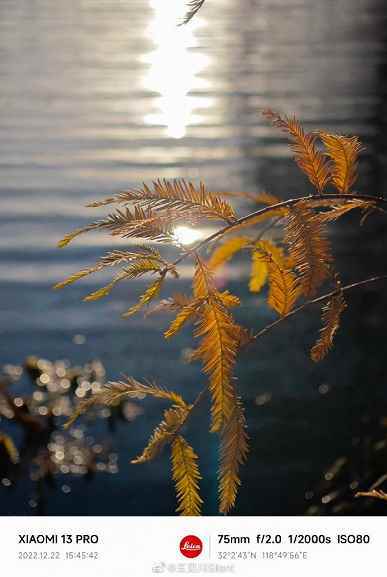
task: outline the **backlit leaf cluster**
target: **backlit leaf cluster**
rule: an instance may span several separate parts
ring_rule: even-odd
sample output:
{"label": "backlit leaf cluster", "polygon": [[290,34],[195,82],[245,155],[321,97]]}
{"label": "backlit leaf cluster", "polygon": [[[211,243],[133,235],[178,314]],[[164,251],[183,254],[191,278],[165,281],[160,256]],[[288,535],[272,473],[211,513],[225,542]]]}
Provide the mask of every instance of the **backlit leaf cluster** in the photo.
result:
{"label": "backlit leaf cluster", "polygon": [[[358,138],[306,130],[296,118],[283,116],[268,109],[264,116],[287,137],[296,163],[314,189],[313,194],[291,199],[280,198],[266,192],[211,192],[201,182],[198,186],[184,179],[156,180],[151,184],[128,190],[89,205],[95,208],[114,207],[110,214],[67,235],[58,245],[64,247],[79,235],[90,232],[104,232],[127,241],[126,249],[113,249],[88,268],[76,272],[55,286],[62,288],[86,277],[113,268],[118,269],[110,282],[86,295],[85,301],[94,301],[108,295],[118,283],[129,281],[134,288],[138,279],[149,278],[149,286],[123,316],[128,317],[147,307],[147,314],[166,313],[174,316],[164,330],[164,336],[168,341],[184,330],[192,330],[193,348],[188,360],[200,364],[197,397],[186,402],[181,393],[130,378],[108,385],[80,403],[68,425],[95,404],[112,405],[126,397],[135,398],[153,397],[168,404],[144,449],[130,462],[140,464],[156,459],[165,449],[170,451],[171,473],[178,501],[177,511],[184,515],[200,515],[202,510],[199,458],[186,438],[190,420],[194,418],[196,407],[206,398],[210,400],[209,431],[217,436],[219,447],[218,483],[219,511],[226,514],[234,507],[241,482],[240,468],[246,461],[249,449],[242,383],[237,380],[237,363],[242,349],[259,345],[251,327],[243,327],[238,319],[243,299],[227,290],[228,269],[231,261],[250,290],[257,308],[267,306],[278,323],[315,302],[321,305],[322,327],[309,355],[314,362],[322,361],[331,349],[346,306],[343,289],[335,264],[329,227],[351,211],[358,209],[364,218],[382,207],[378,200],[352,191],[357,180],[358,158],[362,148]],[[182,246],[173,231],[182,224],[218,227],[195,246]],[[175,291],[183,261],[191,262],[192,286],[189,295]],[[239,215],[236,207],[240,198],[251,203],[254,213]],[[202,6],[202,2],[190,2],[191,16]],[[169,260],[163,252],[167,244],[169,256],[175,250],[175,259]],[[174,285],[168,295],[161,294]]]}

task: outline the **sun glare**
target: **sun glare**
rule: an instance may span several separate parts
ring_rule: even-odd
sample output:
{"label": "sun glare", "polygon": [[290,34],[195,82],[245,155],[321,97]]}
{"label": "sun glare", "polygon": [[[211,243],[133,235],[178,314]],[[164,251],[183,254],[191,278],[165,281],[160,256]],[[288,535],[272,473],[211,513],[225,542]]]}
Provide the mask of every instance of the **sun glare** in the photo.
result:
{"label": "sun glare", "polygon": [[174,231],[174,235],[179,243],[185,245],[189,245],[203,238],[203,232],[197,229],[195,229],[185,226],[177,226]]}
{"label": "sun glare", "polygon": [[150,66],[145,78],[145,85],[147,89],[158,93],[157,104],[158,110],[144,118],[146,124],[166,126],[168,136],[178,139],[184,137],[188,126],[196,120],[193,113],[197,98],[189,94],[195,87],[195,78],[207,64],[207,58],[193,49],[197,43],[195,33],[198,19],[187,26],[177,26],[177,22],[181,21],[186,9],[185,3],[180,0],[151,0],[151,5],[153,9],[153,16],[146,34],[155,44],[154,50],[147,54],[145,60]]}

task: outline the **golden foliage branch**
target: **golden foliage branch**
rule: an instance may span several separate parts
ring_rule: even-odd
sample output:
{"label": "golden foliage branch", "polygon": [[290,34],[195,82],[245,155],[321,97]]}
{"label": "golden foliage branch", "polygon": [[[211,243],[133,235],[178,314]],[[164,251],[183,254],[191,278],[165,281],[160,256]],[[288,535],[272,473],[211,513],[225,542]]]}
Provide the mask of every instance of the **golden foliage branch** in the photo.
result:
{"label": "golden foliage branch", "polygon": [[212,423],[211,432],[220,431],[231,415],[236,397],[236,393],[233,375],[239,344],[239,329],[231,314],[227,305],[216,288],[213,275],[205,262],[198,255],[193,283],[194,296],[198,299],[204,299],[205,302],[200,310],[194,333],[195,337],[200,339],[200,344],[193,354],[194,360],[202,360],[204,373],[209,376],[209,387],[212,397]]}
{"label": "golden foliage branch", "polygon": [[[286,315],[292,308],[300,294],[299,282],[291,267],[289,258],[285,256],[282,250],[271,242],[266,240],[256,242],[256,249],[253,255],[254,261],[262,263],[266,268],[268,281],[270,286],[267,300],[267,304],[281,316]],[[262,273],[258,270],[258,279],[254,278],[250,280],[250,290],[263,287],[263,282]],[[251,280],[255,280],[254,284]]]}
{"label": "golden foliage branch", "polygon": [[293,309],[285,315],[278,318],[261,329],[251,337],[251,342],[256,340],[263,336],[284,321],[287,320],[312,305],[323,303],[333,298],[339,294],[353,289],[382,281],[387,281],[387,274],[372,277],[343,286],[313,299],[309,300],[297,307]]}
{"label": "golden foliage branch", "polygon": [[91,407],[100,405],[105,406],[114,406],[121,402],[126,398],[135,399],[142,399],[149,396],[170,401],[175,405],[183,408],[187,408],[187,404],[183,399],[181,395],[152,383],[142,383],[132,377],[126,377],[126,381],[111,382],[105,385],[91,396],[79,402],[72,415],[65,424],[66,428],[70,427],[80,416],[88,411]]}
{"label": "golden foliage branch", "polygon": [[131,460],[131,464],[142,464],[154,460],[162,451],[166,445],[170,445],[173,468],[173,479],[176,485],[176,491],[179,504],[177,511],[185,515],[200,515],[202,500],[199,493],[199,484],[200,474],[196,455],[193,449],[179,433],[193,410],[199,403],[204,395],[204,391],[200,392],[193,404],[187,404],[180,394],[152,383],[142,383],[131,377],[126,377],[126,381],[112,382],[103,386],[100,390],[78,404],[71,417],[65,424],[66,428],[70,427],[76,419],[96,405],[109,406],[114,406],[126,399],[142,399],[148,396],[172,402],[172,406],[164,411],[164,418],[154,430],[141,454],[137,457]]}
{"label": "golden foliage branch", "polygon": [[319,338],[311,350],[311,359],[316,362],[318,362],[324,359],[332,347],[334,337],[339,327],[342,313],[347,307],[341,288],[339,286],[338,292],[329,299],[326,305],[323,306],[322,311],[322,321],[323,325],[321,329]]}
{"label": "golden foliage branch", "polygon": [[322,194],[329,180],[330,174],[329,165],[326,158],[316,145],[318,135],[314,133],[306,133],[298,120],[294,117],[284,117],[268,108],[268,110],[263,111],[263,115],[276,127],[280,128],[284,132],[288,134],[291,142],[291,146],[295,160],[300,169],[307,175],[310,181],[319,193]]}
{"label": "golden foliage branch", "polygon": [[127,206],[129,204],[136,207],[150,209],[158,213],[167,212],[170,218],[195,220],[200,217],[212,220],[223,220],[229,223],[236,222],[236,217],[233,207],[219,195],[206,190],[204,183],[200,183],[198,187],[184,179],[175,179],[171,181],[164,179],[154,181],[153,186],[149,186],[144,183],[142,189],[133,189],[122,192],[115,196],[87,205],[91,207],[99,207],[114,204]]}
{"label": "golden foliage branch", "polygon": [[[247,228],[252,226],[258,222],[275,217],[279,210],[284,210],[291,209],[299,203],[305,203],[311,208],[322,206],[333,206],[332,211],[336,211],[344,203],[348,208],[336,217],[339,218],[343,214],[355,208],[363,208],[382,211],[384,214],[387,209],[387,201],[384,197],[353,193],[344,195],[339,193],[327,193],[322,196],[314,194],[281,201],[276,204],[266,206],[241,217],[231,224],[219,229],[202,240],[179,256],[173,263],[174,266],[179,265],[182,261],[200,251],[214,242],[218,241],[226,235],[234,233],[242,227]],[[349,201],[359,201],[354,203],[349,205]],[[334,208],[338,202],[340,206]]]}
{"label": "golden foliage branch", "polygon": [[211,432],[219,432],[221,441],[220,450],[221,457],[219,471],[219,488],[220,512],[227,512],[234,506],[239,482],[239,467],[244,462],[247,452],[247,440],[246,427],[242,405],[236,391],[233,372],[240,343],[240,330],[229,311],[230,307],[239,304],[239,300],[227,292],[222,293],[217,290],[212,271],[207,263],[197,255],[193,284],[193,298],[191,302],[183,306],[165,334],[167,338],[176,334],[187,320],[194,316],[196,317],[195,337],[202,341],[192,356],[196,360],[201,360],[204,372],[209,378],[209,388],[212,399],[211,409],[212,417]]}
{"label": "golden foliage branch", "polygon": [[159,398],[165,398],[175,401],[171,408],[164,411],[164,419],[155,429],[141,455],[131,461],[132,464],[141,464],[155,459],[162,451],[166,445],[170,445],[171,449],[172,478],[175,484],[178,505],[176,512],[189,516],[196,516],[201,514],[202,499],[200,495],[199,481],[201,477],[198,464],[198,457],[191,446],[180,433],[183,427],[205,395],[206,389],[201,390],[191,405],[187,405],[180,396],[164,389],[160,389],[154,385],[156,391],[160,390]]}
{"label": "golden foliage branch", "polygon": [[331,266],[333,259],[328,238],[328,233],[323,223],[317,214],[315,214],[306,202],[299,202],[289,211],[285,231],[285,240],[296,271],[301,290],[306,297],[313,296],[326,279],[330,276]]}
{"label": "golden foliage branch", "polygon": [[[180,432],[208,389],[211,395],[211,430],[220,437],[219,488],[219,511],[226,514],[234,507],[240,480],[240,466],[247,458],[248,442],[244,410],[235,385],[234,370],[240,348],[312,304],[321,303],[323,325],[318,340],[311,350],[311,357],[316,362],[322,360],[332,346],[342,313],[346,306],[343,295],[347,290],[387,278],[385,274],[345,286],[336,285],[334,290],[313,299],[323,284],[336,281],[327,226],[355,208],[363,212],[361,223],[375,210],[385,212],[386,199],[350,192],[357,178],[357,164],[361,146],[357,138],[321,133],[306,133],[298,120],[267,111],[266,117],[289,136],[297,164],[315,187],[317,193],[283,201],[267,193],[239,193],[221,194],[209,192],[202,183],[197,187],[185,180],[155,180],[153,185],[126,191],[90,206],[119,205],[108,217],[70,233],[58,245],[65,246],[80,234],[92,231],[106,231],[114,237],[133,238],[170,245],[182,252],[171,264],[152,245],[141,245],[130,250],[109,252],[92,266],[75,273],[55,286],[62,288],[92,274],[114,266],[122,267],[110,283],[87,296],[84,300],[96,300],[108,294],[118,282],[150,275],[156,277],[137,302],[123,316],[129,316],[154,300],[159,293],[168,274],[178,279],[178,265],[187,258],[194,258],[193,295],[175,294],[155,305],[150,312],[166,310],[177,313],[164,334],[167,339],[175,335],[189,322],[194,322],[193,335],[200,343],[190,358],[200,361],[209,383],[197,396],[193,404],[189,404],[177,393],[129,378],[124,382],[112,383],[78,405],[67,425],[94,405],[113,405],[127,398],[155,397],[171,402],[142,452],[132,463],[149,462],[159,455],[167,444],[171,450],[172,477],[175,483],[179,512],[185,515],[200,515],[199,472],[197,455]],[[230,309],[240,304],[239,297],[217,288],[217,270],[241,251],[251,252],[252,261],[249,285],[251,292],[261,294],[267,283],[266,302],[280,317],[253,335],[237,323]],[[199,221],[225,221],[225,225],[191,248],[183,248],[177,241],[173,228],[180,222],[195,223]],[[262,206],[257,210],[239,218],[227,200],[227,196],[244,198]],[[276,240],[264,237],[277,224],[283,224],[283,237]],[[215,242],[220,242],[206,262],[198,252]],[[257,231],[251,228],[264,222],[265,226]],[[337,192],[325,191],[331,183]],[[305,300],[295,308],[298,299]],[[235,236],[242,229],[244,236]]]}
{"label": "golden foliage branch", "polygon": [[324,132],[319,133],[326,150],[326,154],[331,160],[330,180],[338,191],[343,194],[347,194],[353,186],[357,179],[358,157],[363,148],[359,140],[356,136],[352,137],[347,137],[340,135],[331,134]]}

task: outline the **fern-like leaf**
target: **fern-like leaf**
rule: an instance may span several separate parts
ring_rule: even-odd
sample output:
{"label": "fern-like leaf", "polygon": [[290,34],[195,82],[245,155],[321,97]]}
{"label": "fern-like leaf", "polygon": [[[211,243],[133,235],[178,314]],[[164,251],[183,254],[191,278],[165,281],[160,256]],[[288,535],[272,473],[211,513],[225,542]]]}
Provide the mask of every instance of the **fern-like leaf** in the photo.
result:
{"label": "fern-like leaf", "polygon": [[215,298],[211,298],[208,303],[202,307],[199,321],[195,330],[195,337],[200,338],[201,342],[195,353],[195,358],[200,358],[203,363],[203,370],[209,377],[209,386],[212,396],[212,432],[219,431],[224,423],[230,417],[235,398],[235,390],[232,375],[236,360],[236,356],[239,345],[238,333],[231,315],[220,301]]}
{"label": "fern-like leaf", "polygon": [[342,292],[340,291],[332,297],[322,310],[322,321],[323,325],[320,332],[320,336],[318,340],[311,350],[311,357],[314,362],[318,362],[324,359],[333,345],[333,340],[340,324],[341,315],[346,308],[346,304]]}
{"label": "fern-like leaf", "polygon": [[104,387],[109,389],[111,395],[128,396],[126,397],[142,399],[147,396],[167,400],[171,402],[175,405],[178,405],[185,408],[189,407],[180,394],[158,385],[154,383],[142,383],[130,377],[126,377],[127,381],[122,381],[110,383]]}
{"label": "fern-like leaf", "polygon": [[227,262],[238,252],[250,244],[251,244],[251,239],[248,237],[234,237],[229,239],[228,239],[214,250],[208,262],[208,269],[214,270],[218,268]]}
{"label": "fern-like leaf", "polygon": [[295,156],[295,160],[299,167],[308,177],[311,182],[321,195],[328,182],[330,176],[329,163],[324,155],[315,145],[319,135],[312,133],[305,133],[300,123],[296,118],[283,117],[271,110],[266,110],[263,114],[273,125],[279,128],[288,135],[291,141],[291,147]]}
{"label": "fern-like leaf", "polygon": [[57,289],[61,289],[65,287],[74,283],[84,277],[91,275],[91,274],[100,270],[96,264],[96,266],[88,268],[89,269],[83,269],[77,272],[72,274],[68,277],[62,281],[59,282],[55,284],[53,288],[57,290]]}
{"label": "fern-like leaf", "polygon": [[61,289],[85,277],[97,272],[101,271],[106,268],[124,264],[131,263],[137,260],[146,260],[153,259],[157,262],[167,265],[159,253],[159,252],[152,248],[154,247],[142,246],[136,251],[116,250],[107,253],[93,266],[74,273],[62,281],[53,286],[54,289]]}
{"label": "fern-like leaf", "polygon": [[201,360],[203,364],[203,370],[209,377],[209,386],[212,397],[212,432],[219,431],[230,416],[234,405],[235,397],[235,388],[232,375],[240,340],[238,327],[215,287],[212,275],[206,264],[201,259],[197,257],[197,265],[194,277],[194,293],[196,298],[207,299],[200,310],[199,319],[196,325],[194,336],[202,339],[192,358]]}
{"label": "fern-like leaf", "polygon": [[176,406],[164,411],[164,419],[155,429],[141,455],[140,455],[131,461],[132,464],[141,464],[152,460],[159,455],[165,445],[173,441],[177,433],[181,428],[185,421],[191,407],[186,407]]}
{"label": "fern-like leaf", "polygon": [[188,0],[187,5],[187,11],[181,23],[181,24],[185,24],[189,23],[191,19],[195,16],[204,4],[205,0]]}
{"label": "fern-like leaf", "polygon": [[148,273],[161,272],[163,269],[162,263],[152,258],[142,258],[135,261],[127,267],[125,267],[124,272],[127,273],[128,277],[132,279],[135,278],[139,278]]}
{"label": "fern-like leaf", "polygon": [[123,318],[127,318],[132,315],[136,313],[158,296],[162,287],[165,277],[164,273],[160,278],[154,281],[146,290],[140,297],[137,303],[131,307],[124,313],[122,315]]}
{"label": "fern-like leaf", "polygon": [[197,316],[198,312],[204,301],[204,299],[193,299],[192,301],[182,307],[179,311],[176,317],[172,322],[167,330],[164,334],[165,338],[170,338],[178,333],[185,324]]}
{"label": "fern-like leaf", "polygon": [[[167,339],[177,334],[186,323],[197,318],[200,312],[200,309],[205,302],[208,302],[203,297],[191,300],[181,307],[176,317],[172,322],[164,335]],[[233,295],[228,291],[218,292],[217,297],[223,304],[227,308],[235,307],[240,305],[240,300],[237,296]]]}
{"label": "fern-like leaf", "polygon": [[282,316],[288,314],[292,309],[296,301],[300,295],[300,289],[296,278],[289,265],[289,260],[284,254],[281,248],[266,240],[256,242],[256,249],[254,253],[254,259],[258,264],[260,260],[266,271],[269,284],[269,292],[267,300],[267,304],[275,311]]}
{"label": "fern-like leaf", "polygon": [[284,316],[290,312],[300,295],[299,287],[295,276],[288,268],[283,268],[276,261],[272,261],[272,263],[268,263],[268,274],[270,285],[268,300],[267,302],[270,307],[280,315]]}
{"label": "fern-like leaf", "polygon": [[227,290],[222,292],[218,292],[217,297],[223,304],[226,308],[231,308],[236,307],[240,305],[240,298],[235,295],[234,295]]}
{"label": "fern-like leaf", "polygon": [[92,231],[104,230],[109,231],[112,236],[119,236],[123,238],[139,238],[161,242],[175,243],[176,241],[173,231],[174,214],[159,214],[149,208],[144,209],[136,205],[132,211],[128,208],[122,209],[118,209],[113,213],[109,214],[106,218],[95,222],[82,228],[77,229],[64,237],[57,245],[61,248],[66,246],[73,240],[80,235]]}
{"label": "fern-like leaf", "polygon": [[148,383],[144,384],[128,376],[126,381],[112,382],[105,385],[98,391],[89,397],[79,402],[73,413],[65,424],[65,428],[69,428],[80,416],[88,411],[91,407],[99,405],[106,406],[114,406],[126,398],[135,398],[142,399],[146,396],[150,396],[170,401],[176,405],[188,410],[188,406],[179,394],[154,384]]}
{"label": "fern-like leaf", "polygon": [[64,248],[69,244],[77,237],[82,234],[95,230],[99,228],[102,221],[98,221],[84,227],[75,230],[65,235],[57,244],[58,248]]}
{"label": "fern-like leaf", "polygon": [[216,293],[217,291],[213,274],[208,265],[201,257],[197,257],[197,264],[194,272],[193,281],[193,289],[194,297],[200,299],[206,299],[212,294]]}
{"label": "fern-like leaf", "polygon": [[188,443],[180,434],[173,439],[171,446],[172,476],[175,483],[178,506],[176,511],[182,515],[187,516],[199,516],[201,513],[202,500],[199,493],[199,481],[201,478],[197,462],[198,458],[192,447]]}
{"label": "fern-like leaf", "polygon": [[331,179],[332,183],[340,193],[346,194],[350,192],[357,179],[357,172],[358,158],[360,153],[363,149],[362,145],[357,137],[347,137],[339,135],[331,134],[324,132],[320,132],[321,139],[325,146],[327,156],[332,160]]}
{"label": "fern-like leaf", "polygon": [[220,498],[219,507],[219,511],[226,514],[234,507],[238,490],[240,483],[239,470],[241,465],[245,462],[248,451],[248,436],[246,430],[246,423],[243,408],[239,399],[237,400],[229,418],[221,432],[220,451],[219,486],[219,494]]}
{"label": "fern-like leaf", "polygon": [[199,217],[210,219],[223,220],[230,224],[236,220],[235,212],[229,203],[223,200],[221,196],[207,191],[202,182],[197,189],[193,183],[182,179],[169,180],[154,180],[152,188],[143,183],[143,188],[125,191],[113,197],[88,205],[94,207],[116,203],[126,205],[130,203],[138,207],[150,209],[158,213],[168,211],[174,215],[174,219],[179,218],[194,221]]}
{"label": "fern-like leaf", "polygon": [[310,297],[316,294],[317,290],[321,285],[330,275],[330,266],[333,259],[331,253],[329,241],[328,242],[326,228],[319,215],[314,213],[308,206],[306,202],[301,201],[293,206],[288,215],[285,233],[285,240],[288,246],[289,252],[295,267],[303,293],[306,297]]}
{"label": "fern-like leaf", "polygon": [[106,285],[87,295],[82,299],[86,302],[91,302],[96,301],[109,295],[113,288],[120,282],[125,279],[129,277],[128,273],[122,271],[114,277],[112,281]]}
{"label": "fern-like leaf", "polygon": [[[137,278],[151,272],[157,272],[161,273],[162,268],[160,262],[150,258],[140,258],[116,275],[109,284],[87,295],[83,300],[87,302],[99,300],[99,299],[109,295],[114,286],[123,280]],[[140,299],[139,308],[148,302],[157,295],[161,287],[165,275],[163,272],[161,279],[155,282]]]}

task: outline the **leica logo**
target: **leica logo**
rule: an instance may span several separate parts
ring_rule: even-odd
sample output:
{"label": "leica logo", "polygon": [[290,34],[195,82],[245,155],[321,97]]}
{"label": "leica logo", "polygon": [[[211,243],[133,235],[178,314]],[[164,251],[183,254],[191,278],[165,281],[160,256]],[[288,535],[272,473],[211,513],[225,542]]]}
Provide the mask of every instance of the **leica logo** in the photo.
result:
{"label": "leica logo", "polygon": [[197,537],[193,535],[189,535],[185,537],[180,541],[180,551],[183,556],[190,558],[194,558],[198,556],[202,553],[203,548],[203,544],[201,540]]}
{"label": "leica logo", "polygon": [[185,541],[182,546],[182,550],[200,550],[201,548],[201,546],[199,544],[191,543],[187,541]]}

